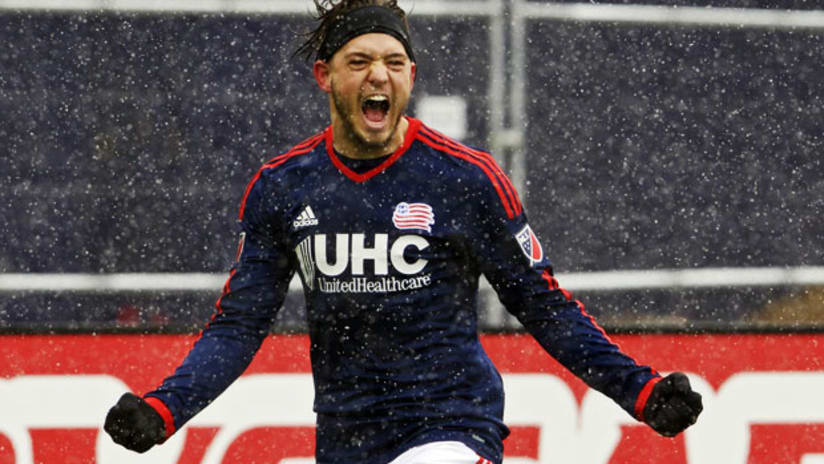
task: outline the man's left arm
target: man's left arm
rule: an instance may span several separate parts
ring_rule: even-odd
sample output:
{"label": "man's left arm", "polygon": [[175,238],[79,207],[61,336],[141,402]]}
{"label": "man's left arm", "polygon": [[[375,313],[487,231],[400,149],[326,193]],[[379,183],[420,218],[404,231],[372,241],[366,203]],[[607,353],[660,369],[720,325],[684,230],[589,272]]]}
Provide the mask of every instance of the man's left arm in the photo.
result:
{"label": "man's left arm", "polygon": [[620,349],[588,313],[583,304],[560,286],[537,238],[527,222],[525,212],[513,217],[492,212],[484,222],[487,240],[483,244],[482,270],[505,306],[550,355],[593,388],[607,395],[635,418],[648,424],[659,433],[666,436],[673,436],[694,423],[702,409],[700,395],[691,389],[685,375],[678,373],[662,378],[653,368],[641,364]]}

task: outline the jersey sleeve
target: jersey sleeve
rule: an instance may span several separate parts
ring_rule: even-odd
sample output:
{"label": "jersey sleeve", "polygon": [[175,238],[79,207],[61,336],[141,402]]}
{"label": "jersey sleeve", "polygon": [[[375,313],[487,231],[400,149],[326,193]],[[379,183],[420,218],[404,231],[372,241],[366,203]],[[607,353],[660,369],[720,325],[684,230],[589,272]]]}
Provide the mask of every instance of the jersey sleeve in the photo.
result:
{"label": "jersey sleeve", "polygon": [[164,417],[168,437],[210,403],[243,373],[268,334],[277,312],[283,302],[293,273],[294,266],[278,228],[282,224],[275,216],[276,209],[271,206],[274,196],[267,190],[266,183],[259,173],[248,186],[242,203],[239,222],[240,242],[236,259],[212,317],[182,363],[157,389],[146,394],[146,400]]}
{"label": "jersey sleeve", "polygon": [[[621,350],[586,311],[583,304],[560,286],[538,239],[528,224],[526,213],[516,208],[505,208],[503,203],[507,198],[490,188],[481,206],[485,211],[479,215],[481,232],[474,247],[477,251],[481,270],[496,291],[502,303],[523,325],[548,353],[591,387],[607,395],[635,418],[641,420],[643,408],[652,386],[660,376],[650,367],[641,365]],[[516,196],[509,196],[510,205],[520,205]]]}

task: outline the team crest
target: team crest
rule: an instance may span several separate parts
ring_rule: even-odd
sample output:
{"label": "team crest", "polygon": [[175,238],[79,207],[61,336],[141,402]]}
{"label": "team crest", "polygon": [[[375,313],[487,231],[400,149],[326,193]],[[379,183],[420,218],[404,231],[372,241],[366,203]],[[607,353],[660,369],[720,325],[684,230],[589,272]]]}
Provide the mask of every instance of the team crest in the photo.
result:
{"label": "team crest", "polygon": [[431,226],[435,224],[433,208],[429,205],[424,203],[411,203],[401,202],[395,208],[392,219],[395,227],[402,230],[407,229],[421,229],[431,233]]}
{"label": "team crest", "polygon": [[528,225],[525,225],[523,229],[515,235],[515,237],[524,253],[529,260],[531,266],[543,260],[543,253],[542,248],[536,236]]}

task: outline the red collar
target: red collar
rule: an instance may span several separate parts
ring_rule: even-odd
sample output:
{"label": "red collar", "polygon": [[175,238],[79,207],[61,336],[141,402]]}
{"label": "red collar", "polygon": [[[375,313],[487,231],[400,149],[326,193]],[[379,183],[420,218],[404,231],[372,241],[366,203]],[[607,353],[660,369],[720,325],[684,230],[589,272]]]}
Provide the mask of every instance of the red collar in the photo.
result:
{"label": "red collar", "polygon": [[365,181],[384,171],[403,155],[410,147],[421,125],[421,121],[410,117],[405,117],[409,123],[403,143],[382,163],[369,171],[362,173],[358,173],[351,170],[340,160],[333,147],[333,131],[331,125],[327,127],[324,134],[326,144],[327,152],[331,161],[337,168],[340,172],[353,181],[360,183]]}

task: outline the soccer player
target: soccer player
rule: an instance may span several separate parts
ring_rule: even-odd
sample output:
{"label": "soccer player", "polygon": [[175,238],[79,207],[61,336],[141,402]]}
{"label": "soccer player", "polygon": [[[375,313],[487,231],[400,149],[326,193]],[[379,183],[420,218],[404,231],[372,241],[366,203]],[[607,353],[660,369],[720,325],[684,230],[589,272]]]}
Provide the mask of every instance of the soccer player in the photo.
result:
{"label": "soccer player", "polygon": [[502,462],[503,440],[510,432],[502,421],[504,400],[501,378],[478,342],[476,306],[479,277],[485,275],[506,307],[550,354],[593,388],[609,396],[626,411],[664,436],[676,435],[695,422],[703,404],[683,373],[663,377],[620,351],[577,300],[559,286],[513,186],[488,153],[464,146],[405,114],[415,78],[416,64],[404,11],[392,0],[317,1],[318,27],[299,51],[314,57],[313,74],[321,90],[328,95],[331,125],[268,162],[254,175],[243,195],[239,213],[241,245],[215,314],[181,365],[156,389],[140,397],[127,392],[108,413],[104,428],[117,443],[141,453],[165,440],[212,401],[244,371],[266,337],[295,271],[301,277],[306,300],[317,418],[316,453],[317,463],[469,464]]}

